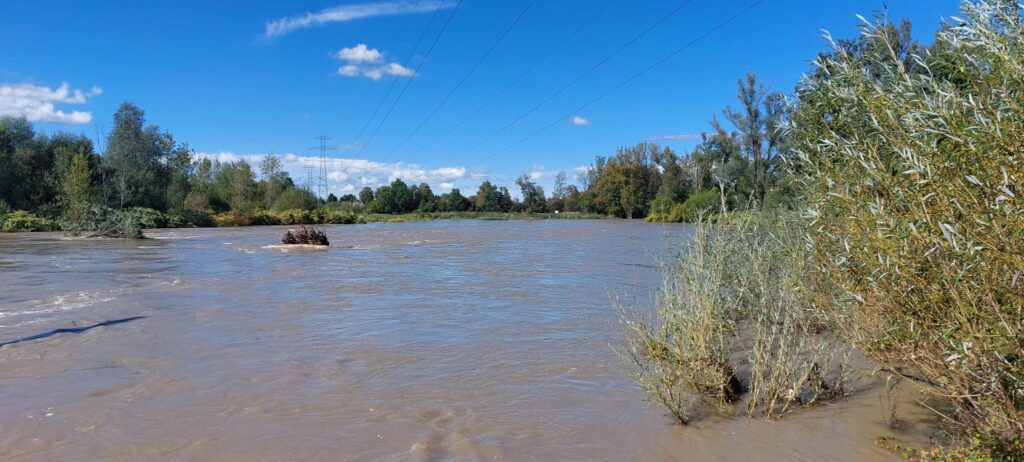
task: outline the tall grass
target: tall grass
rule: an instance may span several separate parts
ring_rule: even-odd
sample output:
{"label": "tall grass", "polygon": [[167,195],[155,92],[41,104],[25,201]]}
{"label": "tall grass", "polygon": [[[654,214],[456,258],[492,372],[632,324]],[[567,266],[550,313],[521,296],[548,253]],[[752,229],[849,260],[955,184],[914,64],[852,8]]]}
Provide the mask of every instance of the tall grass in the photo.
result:
{"label": "tall grass", "polygon": [[797,407],[842,395],[844,373],[842,348],[824,332],[803,283],[808,267],[793,220],[761,214],[746,214],[729,225],[714,224],[702,219],[695,223],[693,236],[685,243],[677,260],[665,266],[665,280],[654,315],[627,313],[624,320],[627,332],[625,350],[634,367],[638,384],[682,423],[687,423],[711,407],[728,413],[731,404],[746,399],[745,412],[749,416],[779,417]]}

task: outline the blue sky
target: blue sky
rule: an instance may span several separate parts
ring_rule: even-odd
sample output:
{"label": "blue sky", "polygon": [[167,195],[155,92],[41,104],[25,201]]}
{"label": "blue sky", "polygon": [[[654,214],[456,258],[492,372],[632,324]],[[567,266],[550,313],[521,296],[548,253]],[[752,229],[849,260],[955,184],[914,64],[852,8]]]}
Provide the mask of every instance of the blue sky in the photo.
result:
{"label": "blue sky", "polygon": [[[884,7],[882,1],[826,0],[768,0],[640,78],[576,113],[572,111],[752,4],[754,0],[694,0],[616,56],[502,133],[493,134],[549,97],[682,3],[675,1],[614,0],[603,10],[607,0],[465,0],[455,9],[458,0],[361,1],[225,2],[192,1],[8,2],[0,22],[0,114],[27,114],[41,131],[76,131],[94,138],[111,126],[111,114],[122,101],[133,101],[146,111],[148,121],[165,129],[200,153],[225,160],[252,159],[271,151],[287,157],[286,167],[302,183],[315,137],[324,133],[339,150],[331,153],[331,190],[340,193],[401,177],[409,182],[429,181],[437,191],[453,186],[471,194],[484,177],[509,186],[517,175],[530,174],[546,187],[557,170],[576,170],[619,146],[635,144],[650,136],[698,134],[707,129],[708,119],[734,100],[737,79],[749,72],[788,93],[824,44],[822,28],[840,38],[854,35],[859,13],[868,16]],[[929,41],[942,18],[957,14],[957,0],[886,0],[891,18],[910,17],[917,37]],[[597,17],[514,87],[446,137],[429,145],[536,63],[580,25],[600,11]],[[450,93],[523,10],[519,21],[455,92]],[[369,137],[403,88],[407,89],[375,136]],[[423,55],[453,11],[450,22],[426,61]],[[394,81],[394,88],[376,118],[366,121]],[[410,139],[410,135],[449,93],[448,99]],[[667,143],[680,151],[693,147],[693,140]],[[515,144],[553,122],[552,128]],[[423,42],[414,53],[413,46],[426,29]],[[438,1],[443,4],[431,23]]]}

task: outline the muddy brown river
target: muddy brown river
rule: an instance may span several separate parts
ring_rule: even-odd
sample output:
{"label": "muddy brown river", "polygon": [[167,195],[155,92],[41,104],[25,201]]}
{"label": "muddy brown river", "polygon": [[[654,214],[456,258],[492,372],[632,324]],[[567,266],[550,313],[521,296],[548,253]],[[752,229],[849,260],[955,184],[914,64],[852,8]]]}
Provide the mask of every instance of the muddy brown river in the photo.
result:
{"label": "muddy brown river", "polygon": [[[891,433],[883,424],[878,391],[868,389],[841,402],[792,414],[780,421],[711,418],[686,428],[674,424],[659,407],[645,402],[615,348],[622,332],[608,294],[619,294],[648,307],[661,279],[657,264],[689,232],[687,227],[620,221],[447,221],[326,227],[333,246],[327,251],[286,251],[264,247],[279,240],[283,227],[148,231],[148,240],[66,240],[53,233],[0,235],[0,460],[351,461],[507,460],[511,461],[900,460],[873,445],[875,438]],[[902,411],[909,422],[921,410]]]}

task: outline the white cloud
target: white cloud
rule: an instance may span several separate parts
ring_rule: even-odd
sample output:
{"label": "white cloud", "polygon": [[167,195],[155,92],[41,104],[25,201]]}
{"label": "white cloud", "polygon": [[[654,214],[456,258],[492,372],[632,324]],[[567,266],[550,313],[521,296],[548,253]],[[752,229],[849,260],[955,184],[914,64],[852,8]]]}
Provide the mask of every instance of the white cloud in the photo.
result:
{"label": "white cloud", "polygon": [[531,171],[527,173],[530,179],[535,181],[543,178],[552,176],[552,172],[548,170],[542,165],[535,165],[531,167]]}
{"label": "white cloud", "polygon": [[405,67],[397,63],[388,63],[382,70],[389,75],[408,77],[414,76],[415,72],[411,69]]}
{"label": "white cloud", "polygon": [[339,75],[350,77],[355,77],[359,75],[360,71],[358,67],[354,65],[343,65],[338,70]]}
{"label": "white cloud", "polygon": [[355,47],[343,48],[334,56],[338,59],[343,60],[353,63],[363,62],[364,63],[377,63],[383,61],[383,55],[378,49],[370,48],[365,44],[359,43]]}
{"label": "white cloud", "polygon": [[94,86],[87,92],[77,89],[72,91],[66,82],[56,89],[27,83],[19,84],[0,84],[0,116],[23,116],[32,121],[52,122],[74,124],[80,124],[89,123],[92,119],[92,113],[85,111],[77,111],[65,112],[56,108],[55,104],[85,104],[88,99],[101,94],[103,90]]}
{"label": "white cloud", "polygon": [[[391,182],[399,178],[408,184],[428,183],[432,186],[440,185],[441,190],[451,189],[455,183],[463,180],[470,182],[475,179],[475,175],[470,173],[466,168],[453,166],[430,169],[415,164],[397,163],[383,163],[365,159],[337,158],[328,158],[327,162],[329,190],[337,195],[351,192],[366,186],[374,188]],[[316,156],[301,156],[290,152],[280,156],[283,166],[296,184],[303,185],[306,181],[306,166],[319,166],[320,159]],[[196,157],[207,158],[225,163],[245,160],[255,167],[264,156],[263,154],[237,154],[230,152],[199,152]]]}
{"label": "white cloud", "polygon": [[395,62],[384,64],[375,64],[384,61],[384,54],[378,50],[361,43],[353,47],[342,49],[333,56],[348,63],[340,66],[337,71],[339,75],[347,77],[365,77],[376,81],[387,75],[403,77],[412,77],[416,75],[415,71]]}
{"label": "white cloud", "polygon": [[587,119],[581,116],[572,116],[571,122],[575,125],[578,126],[582,126],[589,125],[590,123],[591,122]]}
{"label": "white cloud", "polygon": [[362,71],[362,75],[376,81],[377,80],[381,79],[383,75],[382,71],[378,67],[373,69],[365,70]]}
{"label": "white cloud", "polygon": [[279,37],[300,29],[338,22],[346,22],[375,17],[422,13],[432,11],[439,8],[452,8],[454,4],[444,5],[442,0],[430,0],[426,1],[399,1],[344,5],[324,9],[318,12],[283,18],[265,23],[265,37],[270,38]]}

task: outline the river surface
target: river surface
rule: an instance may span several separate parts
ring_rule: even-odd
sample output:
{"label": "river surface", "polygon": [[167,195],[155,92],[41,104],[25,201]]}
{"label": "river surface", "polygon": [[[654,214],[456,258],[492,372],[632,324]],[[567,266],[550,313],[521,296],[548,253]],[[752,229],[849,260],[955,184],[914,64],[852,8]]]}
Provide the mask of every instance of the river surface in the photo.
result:
{"label": "river surface", "polygon": [[148,240],[67,240],[54,233],[0,235],[0,460],[363,461],[504,460],[516,461],[897,460],[871,443],[885,433],[877,393],[868,392],[844,402],[791,415],[777,423],[743,418],[712,419],[687,427],[675,426],[660,408],[644,401],[617,352],[622,330],[608,296],[622,296],[636,306],[648,306],[661,281],[657,260],[672,253],[689,228],[622,221],[447,221],[326,227],[333,245],[326,251],[283,251],[266,245],[277,243],[285,228],[265,227],[147,231]]}

